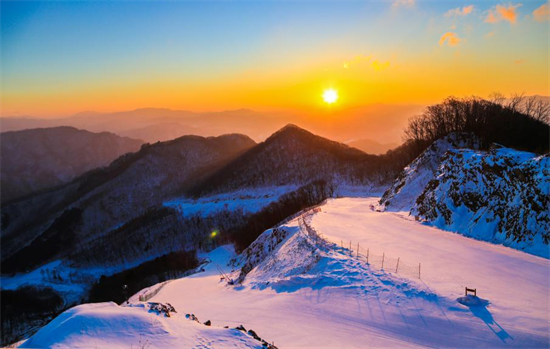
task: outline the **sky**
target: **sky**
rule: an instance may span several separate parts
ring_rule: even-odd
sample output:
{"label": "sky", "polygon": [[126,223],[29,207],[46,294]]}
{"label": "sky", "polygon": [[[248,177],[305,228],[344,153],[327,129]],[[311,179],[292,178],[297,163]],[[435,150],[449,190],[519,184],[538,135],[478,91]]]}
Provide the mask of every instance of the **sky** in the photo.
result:
{"label": "sky", "polygon": [[[391,104],[434,104],[449,96],[489,96],[492,92],[550,95],[549,44],[549,5],[547,1],[502,2],[498,1],[444,1],[397,0],[393,1],[125,1],[0,1],[0,60],[1,74],[0,109],[2,116],[29,115],[43,117],[65,116],[88,110],[107,112],[153,107],[200,111],[209,111],[248,108],[261,111],[286,110],[312,113],[330,108],[349,108],[378,103]],[[330,87],[338,93],[338,102],[328,105],[321,96]]]}

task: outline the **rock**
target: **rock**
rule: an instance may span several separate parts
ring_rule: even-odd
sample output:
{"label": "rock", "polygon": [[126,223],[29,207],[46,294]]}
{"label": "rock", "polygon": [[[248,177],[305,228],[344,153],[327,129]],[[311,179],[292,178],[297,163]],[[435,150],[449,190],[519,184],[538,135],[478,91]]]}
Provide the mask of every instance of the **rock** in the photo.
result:
{"label": "rock", "polygon": [[251,329],[247,331],[247,333],[254,338],[259,341],[263,340],[256,334],[256,332]]}
{"label": "rock", "polygon": [[212,321],[208,320],[204,323],[204,325],[209,326],[211,326],[211,322]]}
{"label": "rock", "polygon": [[246,332],[246,330],[243,325],[239,325],[239,326],[234,329],[236,329],[241,331]]}

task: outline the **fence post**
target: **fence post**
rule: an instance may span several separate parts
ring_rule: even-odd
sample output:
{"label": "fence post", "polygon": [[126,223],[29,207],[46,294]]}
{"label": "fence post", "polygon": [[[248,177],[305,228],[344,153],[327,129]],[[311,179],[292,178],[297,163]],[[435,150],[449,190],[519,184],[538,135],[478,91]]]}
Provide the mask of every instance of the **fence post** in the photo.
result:
{"label": "fence post", "polygon": [[421,277],[421,263],[419,263],[419,280]]}
{"label": "fence post", "polygon": [[369,247],[367,250],[367,264],[369,264]]}
{"label": "fence post", "polygon": [[358,259],[359,255],[359,242],[357,245],[357,251],[356,256]]}
{"label": "fence post", "polygon": [[341,240],[341,247],[343,250],[343,240]]}
{"label": "fence post", "polygon": [[381,269],[383,269],[384,260],[385,256],[385,253],[383,253],[383,256]]}
{"label": "fence post", "polygon": [[396,274],[398,271],[398,269],[400,257],[398,257],[396,269]]}
{"label": "fence post", "polygon": [[352,248],[352,244],[350,239],[349,250],[350,248],[350,254],[352,257],[352,251],[353,253]]}

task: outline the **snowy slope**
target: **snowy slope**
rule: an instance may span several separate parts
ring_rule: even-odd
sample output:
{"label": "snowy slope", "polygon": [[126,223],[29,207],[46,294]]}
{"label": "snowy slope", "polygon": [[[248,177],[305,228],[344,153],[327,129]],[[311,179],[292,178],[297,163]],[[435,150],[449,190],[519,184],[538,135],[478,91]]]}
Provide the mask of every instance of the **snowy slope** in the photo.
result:
{"label": "snowy slope", "polygon": [[[372,211],[371,206],[376,204],[376,199],[336,199],[321,207],[322,211],[311,217],[311,227],[334,244],[319,243],[299,228],[299,222],[295,220],[278,229],[277,237],[268,229],[249,250],[237,259],[239,263],[231,277],[238,281],[240,269],[248,264],[251,268],[241,284],[229,286],[219,280],[216,264],[228,272],[230,268],[224,266],[230,258],[230,250],[220,248],[212,254],[213,263],[203,273],[174,281],[164,287],[152,300],[168,302],[188,309],[201,317],[209,317],[216,323],[230,320],[258,331],[274,341],[280,347],[426,347],[545,347],[549,346],[548,260],[503,247],[471,239],[424,225],[398,213]],[[389,261],[400,257],[402,264],[412,266],[422,262],[422,280],[408,274],[395,274],[390,270],[382,271],[360,259],[349,255],[349,250],[340,248],[341,240],[352,241],[353,250],[358,242],[362,251],[369,248],[371,256],[384,254]],[[463,294],[465,286],[476,288],[480,297],[489,301],[488,307],[468,308],[455,300]],[[513,285],[521,285],[521,289],[513,289]]]}
{"label": "snowy slope", "polygon": [[[404,213],[378,212],[373,209],[379,198],[345,198],[330,200],[312,215],[293,220],[274,230],[268,230],[242,254],[237,257],[229,246],[220,247],[207,255],[210,261],[203,272],[167,283],[148,301],[170,303],[180,312],[193,313],[203,321],[209,318],[214,326],[244,327],[255,331],[279,347],[339,348],[390,347],[488,347],[549,347],[549,276],[550,261],[523,252],[454,234],[417,222]],[[132,307],[117,307],[113,305],[85,305],[73,309],[86,309],[86,319],[78,325],[62,329],[63,321],[52,322],[50,330],[58,328],[60,332],[51,332],[49,344],[82,342],[92,344],[94,339],[103,340],[104,346],[132,345],[127,336],[133,334],[134,342],[141,331],[145,331],[155,347],[170,346],[169,338],[177,337],[190,342],[198,338],[184,324],[168,325],[172,318],[162,320],[158,328],[149,324],[146,331],[140,325],[149,314],[134,300]],[[463,296],[465,286],[477,289],[478,295],[489,304],[469,307],[457,302],[457,298]],[[111,315],[124,325],[124,332],[113,322],[111,327],[103,324]],[[235,281],[235,285],[230,285],[220,278],[219,267]],[[421,280],[414,274],[414,267],[420,263],[422,268]],[[395,272],[393,263],[398,258],[404,267]],[[382,269],[377,258],[383,254],[387,264]],[[364,257],[368,248],[370,258],[368,265]],[[362,253],[357,257],[357,243]],[[32,344],[38,334],[25,344]]]}
{"label": "snowy slope", "polygon": [[434,178],[442,158],[448,150],[452,149],[468,147],[473,148],[478,148],[478,141],[472,135],[461,133],[453,133],[435,142],[429,147],[424,152],[402,171],[389,189],[383,195],[380,203],[383,208],[392,211],[410,210],[430,180]]}
{"label": "snowy slope", "polygon": [[[382,197],[380,203],[381,209],[389,211],[406,211],[419,220],[426,222],[442,229],[522,250],[540,256],[550,258],[550,159],[548,155],[541,156],[495,145],[488,151],[475,150],[476,142],[464,134],[453,134],[436,142],[408,166],[404,170]],[[474,149],[463,148],[467,146]]]}
{"label": "snowy slope", "polygon": [[487,152],[468,150],[450,150],[444,157],[438,169],[435,179],[431,180],[417,200],[411,211],[413,215],[442,229],[459,232],[466,235],[523,250],[546,258],[550,258],[550,159],[549,155],[541,156],[532,153],[522,152],[507,148],[495,147]]}
{"label": "snowy slope", "polygon": [[262,348],[261,343],[242,331],[215,326],[208,326],[187,318],[183,313],[171,313],[169,317],[150,310],[147,304],[140,304],[128,306],[119,306],[113,302],[104,303],[87,304],[74,307],[60,315],[49,324],[44,327],[29,340],[21,344],[21,348],[132,348],[258,348]]}

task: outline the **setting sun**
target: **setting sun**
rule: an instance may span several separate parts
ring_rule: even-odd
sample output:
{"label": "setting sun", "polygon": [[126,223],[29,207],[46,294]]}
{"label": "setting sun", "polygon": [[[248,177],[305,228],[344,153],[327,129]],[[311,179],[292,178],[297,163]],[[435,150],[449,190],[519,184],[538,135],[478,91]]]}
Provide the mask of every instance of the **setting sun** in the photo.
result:
{"label": "setting sun", "polygon": [[336,102],[338,98],[338,94],[337,91],[331,88],[326,90],[325,90],[322,97],[325,102],[329,104],[332,104]]}

